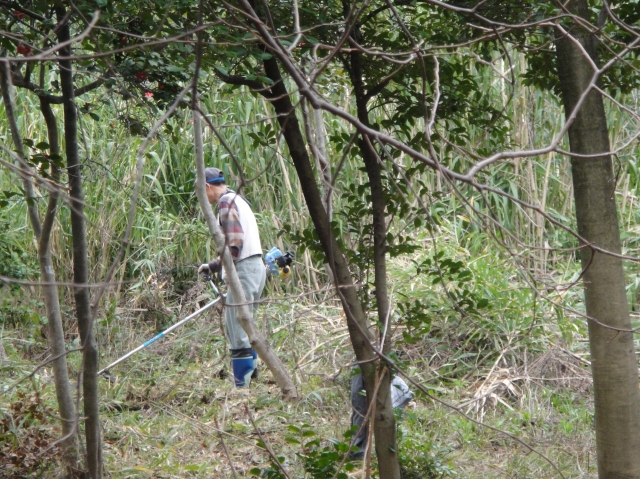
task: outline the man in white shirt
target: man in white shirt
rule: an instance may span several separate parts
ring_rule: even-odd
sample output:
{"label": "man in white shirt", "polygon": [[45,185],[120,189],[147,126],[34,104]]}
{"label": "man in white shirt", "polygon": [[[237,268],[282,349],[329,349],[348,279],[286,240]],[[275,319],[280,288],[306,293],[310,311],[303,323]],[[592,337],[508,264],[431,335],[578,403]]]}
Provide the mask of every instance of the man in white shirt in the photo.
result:
{"label": "man in white shirt", "polygon": [[[266,272],[262,257],[262,251],[256,219],[247,200],[227,187],[225,183],[223,172],[217,168],[205,168],[206,192],[209,203],[217,206],[218,220],[230,251],[252,315],[257,308],[266,280]],[[256,361],[257,357],[256,352],[251,347],[248,336],[237,320],[237,310],[232,292],[228,291],[226,298],[225,315],[226,332],[230,345],[232,369],[236,386],[241,387],[249,384],[251,379],[257,377]],[[199,273],[204,271],[215,272],[220,271],[221,267],[220,259],[199,266]],[[223,280],[225,275],[222,270]]]}

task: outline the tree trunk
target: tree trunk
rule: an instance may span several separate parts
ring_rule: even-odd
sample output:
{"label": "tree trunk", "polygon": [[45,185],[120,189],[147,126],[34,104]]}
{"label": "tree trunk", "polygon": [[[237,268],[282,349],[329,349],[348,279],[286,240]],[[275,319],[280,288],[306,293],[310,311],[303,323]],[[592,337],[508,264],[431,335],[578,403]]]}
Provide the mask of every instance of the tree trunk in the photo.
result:
{"label": "tree trunk", "polygon": [[274,83],[267,98],[273,105],[298,176],[309,212],[320,241],[334,273],[334,282],[337,286],[347,318],[349,330],[358,361],[368,361],[361,367],[371,373],[376,369],[370,362],[376,357],[369,344],[375,339],[369,330],[369,323],[359,301],[347,262],[331,230],[304,141],[298,121],[295,115],[295,110],[280,74],[277,60],[273,58],[264,61],[266,74]]}
{"label": "tree trunk", "polygon": [[[65,136],[65,143],[70,191],[70,208],[72,232],[73,257],[74,291],[77,319],[83,351],[83,363],[82,378],[87,460],[89,474],[92,479],[102,478],[102,458],[99,415],[98,370],[98,353],[95,342],[91,317],[90,296],[88,286],[88,256],[87,252],[81,167],[79,160],[77,137],[77,115],[73,79],[72,62],[68,60],[60,60],[60,83],[63,97]],[[57,36],[60,43],[70,40],[69,25],[66,23],[58,28]],[[65,18],[65,11],[63,7],[56,7],[56,15],[59,22]],[[72,54],[68,46],[60,49],[61,56],[68,57]]]}
{"label": "tree trunk", "polygon": [[[597,457],[599,478],[640,478],[640,391],[638,387],[638,369],[632,333],[612,329],[631,329],[626,294],[622,259],[595,252],[585,244],[581,250],[582,267],[586,269],[584,277],[586,311],[589,318],[589,333],[594,390]],[[569,140],[572,153],[584,155],[602,154],[591,158],[572,157],[571,161],[578,231],[586,241],[613,253],[621,253],[620,238],[615,199],[615,185],[605,113],[602,97],[593,89],[586,97],[569,129]],[[575,42],[579,42],[597,65],[596,44],[595,37],[576,25],[570,32],[574,40],[565,36],[559,37],[556,42],[559,75],[566,117],[569,119],[584,92],[589,88],[595,73],[588,60]],[[587,0],[571,0],[566,5],[569,11],[586,19],[590,16]]]}
{"label": "tree trunk", "polygon": [[[390,307],[388,295],[386,265],[387,235],[385,193],[382,180],[381,169],[377,154],[368,138],[361,135],[358,144],[365,166],[369,180],[372,203],[372,210],[374,249],[373,255],[375,296],[379,323],[384,326],[389,320]],[[376,399],[375,412],[373,428],[381,478],[400,479],[400,469],[397,451],[396,430],[395,419],[390,391],[392,374],[382,374],[384,365],[378,364],[381,383]],[[361,54],[357,50],[349,54],[350,62],[349,75],[354,88],[358,118],[365,126],[370,127],[367,107],[368,99],[365,91],[361,67]],[[387,338],[382,350],[388,354],[391,344],[391,339]],[[380,338],[384,337],[381,331]]]}
{"label": "tree trunk", "polygon": [[41,234],[41,224],[38,211],[38,199],[35,193],[31,176],[31,172],[26,162],[26,156],[20,133],[17,124],[15,102],[13,96],[10,65],[9,62],[3,62],[0,66],[0,79],[2,95],[9,124],[9,128],[16,151],[21,160],[17,166],[23,172],[21,180],[25,195],[29,219],[36,238],[39,239]]}
{"label": "tree trunk", "polygon": [[[25,177],[23,183],[30,209],[29,216],[38,244],[38,252],[43,294],[48,320],[48,331],[47,338],[52,357],[57,358],[52,361],[55,388],[61,422],[62,436],[63,460],[69,477],[73,477],[79,469],[81,463],[76,443],[77,415],[68,375],[64,335],[56,279],[50,252],[50,235],[56,213],[59,194],[59,190],[54,188],[50,192],[45,219],[41,225],[32,180]],[[16,120],[16,110],[10,81],[11,77],[8,63],[4,63],[1,71],[2,93],[9,125],[17,152],[24,160],[25,154]],[[46,123],[51,154],[56,156],[60,153],[56,120],[48,101],[41,98],[41,110]],[[58,168],[52,164],[52,179],[57,182],[59,175]],[[23,164],[19,166],[27,176],[34,173]]]}
{"label": "tree trunk", "polygon": [[[329,222],[332,222],[332,203],[333,183],[331,173],[331,168],[326,156],[325,135],[322,110],[313,110],[310,114],[307,100],[302,96],[301,103],[303,120],[307,139],[307,143],[316,161],[316,168],[321,179],[322,191],[322,200],[327,216]],[[324,266],[329,279],[333,279],[333,273],[328,262],[325,261]]]}
{"label": "tree trunk", "polygon": [[[347,262],[336,241],[331,230],[297,118],[278,68],[277,61],[273,58],[264,62],[266,75],[274,82],[269,100],[273,104],[295,167],[297,172],[310,215],[331,268],[334,274],[334,281],[346,315],[351,342],[362,372],[368,399],[376,396],[376,407],[374,419],[375,442],[381,479],[395,479],[400,477],[395,436],[395,420],[389,392],[390,374],[382,375],[382,384],[376,388],[376,355],[370,345],[375,339],[369,328],[370,323],[359,301]],[[373,394],[377,388],[379,394]],[[393,430],[388,430],[390,423]]]}
{"label": "tree trunk", "polygon": [[[375,339],[369,328],[370,323],[356,293],[356,286],[353,282],[347,261],[340,249],[331,229],[330,223],[321,198],[301,130],[290,98],[279,69],[279,64],[274,56],[263,61],[266,75],[273,83],[270,89],[263,88],[259,90],[273,105],[293,162],[297,172],[310,215],[321,244],[334,275],[334,282],[346,316],[351,342],[362,372],[368,398],[374,397],[389,407],[376,412],[374,421],[388,425],[388,414],[393,418],[390,395],[385,392],[375,395],[376,381],[377,356],[373,346]],[[384,446],[378,447],[378,440],[383,444],[389,444],[388,439],[376,434],[376,448],[380,467],[381,479],[396,479],[400,477],[397,461],[397,449],[389,450]],[[271,38],[271,34],[263,22],[255,21],[253,26],[266,41]],[[251,0],[240,0],[240,4],[249,17],[257,18]],[[393,454],[391,466],[386,464],[389,452]],[[395,427],[392,441],[395,446]]]}
{"label": "tree trunk", "polygon": [[[64,461],[68,471],[73,473],[82,467],[76,444],[77,423],[78,419],[68,376],[65,341],[55,272],[53,266],[50,247],[50,238],[58,206],[59,189],[52,189],[49,193],[49,197],[38,248],[41,277],[44,283],[43,288],[44,301],[47,309],[48,323],[48,336],[52,357],[60,357],[53,362],[54,379],[58,404],[62,421],[62,430],[63,436],[68,438],[62,443],[65,450]],[[46,121],[51,155],[60,155],[59,137],[56,120],[48,100],[40,98],[42,115]],[[51,169],[51,179],[57,183],[60,177],[59,168],[52,162]]]}
{"label": "tree trunk", "polygon": [[302,97],[301,104],[307,142],[312,153],[316,161],[316,167],[322,181],[322,200],[330,222],[332,219],[332,204],[331,200],[333,187],[332,185],[331,168],[326,156],[325,137],[326,133],[324,129],[323,114],[322,110],[314,110],[310,112],[308,106],[308,102]]}

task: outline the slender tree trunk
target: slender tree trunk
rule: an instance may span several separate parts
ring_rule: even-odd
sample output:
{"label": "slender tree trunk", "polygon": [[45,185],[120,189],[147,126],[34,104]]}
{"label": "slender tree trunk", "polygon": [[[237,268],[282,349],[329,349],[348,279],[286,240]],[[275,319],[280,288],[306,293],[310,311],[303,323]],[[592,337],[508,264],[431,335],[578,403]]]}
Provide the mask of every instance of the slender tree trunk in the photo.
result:
{"label": "slender tree trunk", "polygon": [[[389,392],[390,374],[383,374],[380,386],[376,389],[376,356],[370,345],[375,339],[369,328],[370,323],[359,301],[347,262],[336,241],[331,230],[297,118],[278,68],[277,61],[273,58],[265,61],[265,70],[267,75],[273,82],[271,101],[275,109],[294,164],[296,169],[312,220],[334,275],[334,283],[338,288],[339,293],[346,316],[351,341],[362,372],[368,398],[376,397],[376,409],[374,419],[375,442],[381,479],[395,479],[400,477],[395,436],[395,420]],[[378,388],[378,394],[373,393]]]}
{"label": "slender tree trunk", "polygon": [[[301,101],[303,120],[307,139],[307,143],[316,161],[316,168],[321,179],[322,191],[322,200],[327,216],[329,222],[332,222],[332,201],[331,201],[333,190],[330,164],[327,160],[325,143],[322,110],[315,110],[309,113],[308,103],[303,96]],[[328,262],[325,261],[324,266],[329,279],[333,279],[333,273]]]}
{"label": "slender tree trunk", "polygon": [[272,58],[264,62],[266,74],[274,83],[267,98],[273,105],[297,173],[309,212],[320,241],[334,273],[334,283],[337,287],[344,307],[353,346],[359,361],[367,361],[361,367],[371,373],[376,369],[370,362],[376,357],[369,344],[374,338],[369,329],[369,323],[359,301],[347,262],[332,232],[316,181],[314,173],[295,111],[280,73],[277,60]]}
{"label": "slender tree trunk", "polygon": [[[89,474],[92,479],[102,478],[102,457],[100,433],[98,379],[97,373],[99,369],[98,356],[91,319],[90,295],[88,286],[88,256],[87,252],[81,167],[79,160],[77,137],[77,116],[73,78],[72,62],[68,60],[60,60],[60,81],[63,98],[65,134],[65,143],[70,191],[70,206],[72,233],[73,255],[74,291],[77,319],[83,351],[83,365],[82,378],[87,460]],[[70,39],[69,25],[65,24],[58,27],[58,41],[62,43]],[[64,7],[56,7],[56,15],[61,22],[65,16]],[[72,54],[69,46],[60,50],[61,55],[67,57]]]}
{"label": "slender tree trunk", "polygon": [[[50,237],[54,219],[56,214],[59,190],[51,189],[44,222],[40,223],[34,189],[31,179],[24,177],[23,184],[29,203],[29,215],[34,233],[38,242],[38,252],[44,301],[47,313],[48,325],[47,338],[52,357],[58,358],[52,361],[55,388],[61,422],[62,436],[63,460],[69,477],[75,477],[81,463],[76,445],[76,426],[78,420],[68,375],[66,352],[56,279],[50,252]],[[2,66],[1,78],[3,98],[11,132],[18,153],[24,160],[25,154],[16,120],[16,111],[10,81],[9,65],[5,62]],[[46,123],[51,155],[60,154],[56,120],[48,100],[41,99],[41,110]],[[59,175],[58,168],[52,164],[52,179],[57,182]],[[20,165],[26,176],[35,173],[24,165]]]}
{"label": "slender tree trunk", "polygon": [[309,111],[308,102],[302,97],[301,102],[305,131],[309,147],[316,161],[316,167],[321,178],[322,182],[322,198],[329,221],[332,219],[332,207],[331,198],[333,189],[332,185],[331,168],[326,156],[325,137],[325,133],[323,123],[323,114],[322,110],[315,110]]}
{"label": "slender tree trunk", "polygon": [[[38,251],[41,276],[44,283],[43,287],[44,301],[47,309],[48,323],[48,337],[52,356],[60,358],[53,362],[54,379],[62,424],[62,435],[67,438],[63,443],[65,451],[65,464],[72,476],[81,467],[76,442],[77,423],[78,419],[68,375],[64,334],[55,272],[53,266],[50,247],[50,239],[53,226],[58,207],[59,189],[51,189],[42,228]],[[59,138],[56,119],[48,101],[41,98],[40,103],[43,116],[47,125],[48,137],[51,155],[60,156]],[[51,169],[51,179],[57,183],[60,177],[59,168],[52,162]]]}
{"label": "slender tree trunk", "polygon": [[[595,404],[595,419],[598,472],[600,479],[619,478],[640,478],[640,391],[638,387],[638,369],[632,333],[618,331],[610,328],[631,329],[625,287],[622,259],[596,253],[586,245],[581,249],[581,262],[586,271],[584,275],[586,314],[599,322],[589,321],[589,332]],[[621,253],[620,238],[615,199],[615,178],[613,172],[605,111],[602,98],[596,91],[591,91],[586,97],[569,129],[570,152],[583,155],[603,154],[592,158],[572,157],[571,161],[578,231],[588,242],[615,253]],[[566,117],[569,119],[581,97],[590,85],[595,73],[576,42],[582,45],[597,66],[596,44],[593,35],[576,26],[569,32],[573,39],[563,36],[556,41],[559,74]],[[589,17],[588,0],[571,0],[566,5],[569,10],[585,19]]]}
{"label": "slender tree trunk", "polygon": [[[352,279],[348,264],[333,234],[318,188],[299,123],[279,69],[279,64],[275,56],[263,61],[266,76],[272,80],[273,87],[259,90],[273,105],[293,162],[296,169],[311,218],[334,275],[334,281],[345,312],[351,342],[362,372],[366,391],[369,398],[375,397],[391,404],[390,394],[382,393],[380,398],[374,393],[376,389],[376,379],[377,357],[372,345],[376,339],[369,328],[370,322],[358,298],[355,286]],[[388,456],[387,451],[378,450],[377,440],[388,441],[376,434],[376,449],[378,453],[378,462],[381,468],[381,479],[399,479],[399,467],[389,466],[383,463]],[[387,423],[387,415],[394,412],[391,407],[376,412],[375,422]],[[241,6],[249,16],[255,16],[255,10],[250,0],[240,0]],[[254,22],[256,29],[267,38],[270,34],[262,22]],[[395,428],[392,442],[395,444]],[[397,457],[392,459],[397,463]],[[397,454],[395,448],[392,453]]]}
{"label": "slender tree trunk", "polygon": [[38,199],[34,190],[32,179],[30,178],[31,172],[26,163],[26,155],[17,123],[16,111],[11,80],[11,72],[9,62],[3,62],[0,66],[0,78],[2,94],[10,130],[15,148],[19,156],[23,161],[17,165],[23,173],[21,180],[25,194],[29,219],[36,239],[39,240],[41,233],[41,224],[38,211]]}
{"label": "slender tree trunk", "polygon": [[[368,138],[361,136],[358,142],[369,180],[372,203],[372,210],[374,249],[373,254],[375,295],[379,322],[383,330],[389,319],[390,307],[388,295],[386,265],[387,235],[385,193],[382,180],[381,167],[378,161],[378,156]],[[381,478],[400,479],[400,469],[397,451],[396,427],[390,390],[392,378],[390,374],[382,374],[383,365],[378,363],[379,375],[381,382],[376,400],[373,428]],[[365,91],[361,67],[361,55],[357,50],[350,54],[350,66],[348,70],[354,89],[358,118],[366,127],[370,126],[367,104],[368,99]],[[391,349],[391,339],[387,338],[386,342],[383,346],[385,354]]]}

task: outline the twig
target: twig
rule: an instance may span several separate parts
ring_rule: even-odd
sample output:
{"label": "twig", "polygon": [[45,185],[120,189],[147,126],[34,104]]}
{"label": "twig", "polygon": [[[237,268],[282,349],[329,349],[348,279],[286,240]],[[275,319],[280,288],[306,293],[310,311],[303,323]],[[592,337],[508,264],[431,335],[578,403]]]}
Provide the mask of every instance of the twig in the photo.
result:
{"label": "twig", "polygon": [[273,451],[270,445],[257,426],[246,402],[244,405],[245,411],[251,422],[256,432],[260,438],[264,448],[267,452],[271,458],[273,462],[277,465],[280,470],[285,476],[287,479],[291,479],[291,477],[285,468],[283,467],[278,458]]}
{"label": "twig", "polygon": [[217,417],[214,413],[214,423],[217,429],[218,434],[222,447],[227,458],[229,462],[229,463],[233,476],[237,479],[237,474],[225,442],[220,428],[218,424]]}

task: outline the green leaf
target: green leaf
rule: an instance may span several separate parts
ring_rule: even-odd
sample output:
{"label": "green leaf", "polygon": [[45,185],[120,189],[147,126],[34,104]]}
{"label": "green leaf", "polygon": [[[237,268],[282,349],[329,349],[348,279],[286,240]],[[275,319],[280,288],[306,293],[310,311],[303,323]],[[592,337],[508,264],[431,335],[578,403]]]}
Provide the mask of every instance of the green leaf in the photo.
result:
{"label": "green leaf", "polygon": [[50,162],[54,163],[55,165],[60,167],[64,167],[64,160],[61,155],[56,154],[52,154],[49,158]]}
{"label": "green leaf", "polygon": [[2,37],[1,39],[0,37],[0,45],[10,52],[12,53],[15,52],[16,47],[14,43],[6,37]]}
{"label": "green leaf", "polygon": [[478,300],[476,304],[476,308],[484,308],[488,306],[489,304],[489,300],[485,298],[481,298],[483,299]]}
{"label": "green leaf", "polygon": [[40,150],[46,150],[50,149],[50,145],[46,142],[42,141],[35,145],[35,149],[36,148]]}

